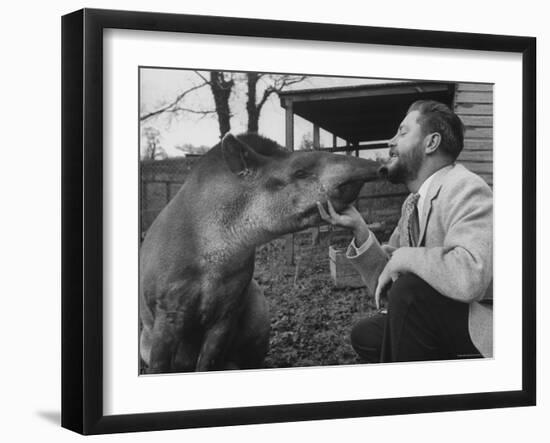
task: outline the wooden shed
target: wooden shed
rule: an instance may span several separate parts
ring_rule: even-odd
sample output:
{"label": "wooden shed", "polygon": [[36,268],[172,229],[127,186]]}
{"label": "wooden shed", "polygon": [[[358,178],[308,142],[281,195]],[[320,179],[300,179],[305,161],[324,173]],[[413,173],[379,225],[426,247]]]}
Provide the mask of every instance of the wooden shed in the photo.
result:
{"label": "wooden shed", "polygon": [[[442,102],[453,108],[465,124],[465,146],[457,161],[482,177],[492,186],[493,180],[493,84],[416,81],[372,84],[354,86],[297,90],[280,93],[280,102],[286,113],[286,147],[292,151],[294,144],[294,116],[297,115],[312,123],[313,148],[359,155],[360,151],[384,148],[395,133],[409,106],[416,100],[431,99]],[[402,203],[408,193],[405,187],[382,182],[365,184],[358,201],[359,209],[369,221],[379,223],[382,240],[393,230],[398,220]],[[332,146],[320,147],[320,129],[332,134]],[[287,245],[288,260],[293,261],[293,240],[290,235]],[[338,139],[344,140],[343,144],[337,144]]]}

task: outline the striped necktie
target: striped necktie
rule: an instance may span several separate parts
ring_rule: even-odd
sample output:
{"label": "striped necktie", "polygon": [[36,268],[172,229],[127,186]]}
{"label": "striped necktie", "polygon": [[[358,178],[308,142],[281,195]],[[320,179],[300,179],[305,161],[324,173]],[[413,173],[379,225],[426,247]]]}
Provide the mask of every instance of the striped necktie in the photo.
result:
{"label": "striped necktie", "polygon": [[403,226],[407,228],[408,242],[408,246],[417,246],[419,238],[419,220],[417,204],[420,197],[419,193],[411,193],[407,198],[404,204],[404,215]]}

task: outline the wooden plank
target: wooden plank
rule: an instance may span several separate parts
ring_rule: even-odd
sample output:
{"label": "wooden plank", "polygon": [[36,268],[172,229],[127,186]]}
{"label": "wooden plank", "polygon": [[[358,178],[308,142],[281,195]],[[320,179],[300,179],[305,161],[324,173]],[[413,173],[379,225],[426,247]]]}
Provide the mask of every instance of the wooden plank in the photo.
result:
{"label": "wooden plank", "polygon": [[488,127],[493,127],[493,120],[492,115],[482,116],[475,116],[466,115],[462,116],[459,116],[465,126]]}
{"label": "wooden plank", "polygon": [[457,159],[461,162],[463,161],[468,162],[493,162],[493,154],[492,150],[479,151],[471,150],[463,150]]}
{"label": "wooden plank", "polygon": [[492,139],[493,137],[493,132],[492,128],[484,128],[470,127],[466,127],[465,130],[465,137],[471,138],[482,139]]}
{"label": "wooden plank", "polygon": [[366,195],[374,195],[397,194],[403,194],[408,192],[405,185],[399,184],[393,184],[385,180],[380,179],[376,181],[372,182],[365,183],[362,188],[360,194],[361,196]]}
{"label": "wooden plank", "polygon": [[493,88],[493,85],[488,83],[458,83],[457,86],[457,90],[458,92],[469,91],[492,92]]}
{"label": "wooden plank", "polygon": [[457,161],[464,165],[468,169],[473,172],[477,174],[492,175],[493,171],[493,162],[477,162]]}
{"label": "wooden plank", "polygon": [[455,105],[455,111],[459,116],[468,115],[493,115],[493,104],[465,103],[460,103]]}
{"label": "wooden plank", "polygon": [[478,175],[482,178],[492,187],[493,185],[493,175],[491,174],[485,174],[479,173]]}
{"label": "wooden plank", "polygon": [[[401,195],[403,196],[390,197],[368,198],[362,198],[359,203],[360,211],[369,214],[375,211],[382,210],[391,209],[395,209],[399,211],[407,195]],[[375,221],[377,220],[372,219],[369,215],[369,220]]]}
{"label": "wooden plank", "polygon": [[492,150],[493,148],[493,143],[492,139],[481,139],[465,138],[464,143],[464,150]]}
{"label": "wooden plank", "polygon": [[455,111],[459,116],[468,115],[493,115],[493,104],[465,103],[457,103],[455,106]]}
{"label": "wooden plank", "polygon": [[457,92],[455,102],[458,103],[488,103],[493,104],[493,96],[492,92]]}

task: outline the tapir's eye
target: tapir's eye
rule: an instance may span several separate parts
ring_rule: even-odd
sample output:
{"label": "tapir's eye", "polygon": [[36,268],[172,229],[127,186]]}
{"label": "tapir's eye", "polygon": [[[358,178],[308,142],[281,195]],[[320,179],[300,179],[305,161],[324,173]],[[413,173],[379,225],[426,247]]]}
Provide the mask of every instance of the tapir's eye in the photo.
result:
{"label": "tapir's eye", "polygon": [[303,179],[309,176],[309,175],[308,171],[301,169],[294,171],[294,177],[298,179]]}
{"label": "tapir's eye", "polygon": [[272,177],[268,179],[267,179],[265,183],[265,186],[267,190],[274,191],[280,190],[286,186],[285,182],[277,178]]}

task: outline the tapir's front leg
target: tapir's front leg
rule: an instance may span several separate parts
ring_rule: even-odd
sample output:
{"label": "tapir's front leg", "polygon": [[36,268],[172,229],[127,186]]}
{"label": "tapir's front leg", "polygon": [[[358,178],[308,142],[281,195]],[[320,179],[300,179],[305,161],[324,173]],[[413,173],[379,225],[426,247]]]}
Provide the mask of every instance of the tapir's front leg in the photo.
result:
{"label": "tapir's front leg", "polygon": [[234,322],[228,319],[223,319],[215,324],[205,333],[201,350],[197,362],[196,371],[206,371],[210,370],[223,369],[223,366],[226,353],[234,336]]}
{"label": "tapir's front leg", "polygon": [[170,372],[171,368],[172,358],[176,349],[178,332],[174,321],[170,314],[163,310],[157,310],[153,328],[151,334],[150,339],[151,347],[149,361],[148,373],[161,373]]}
{"label": "tapir's front leg", "polygon": [[160,311],[157,315],[153,330],[145,336],[142,333],[142,344],[148,344],[144,338],[148,339],[149,345],[145,350],[149,349],[149,358],[144,361],[148,362],[148,373],[183,372],[195,371],[197,356],[200,348],[201,338],[195,331],[189,330],[184,333],[184,329],[181,325],[181,322],[174,321],[175,313],[172,314]]}

